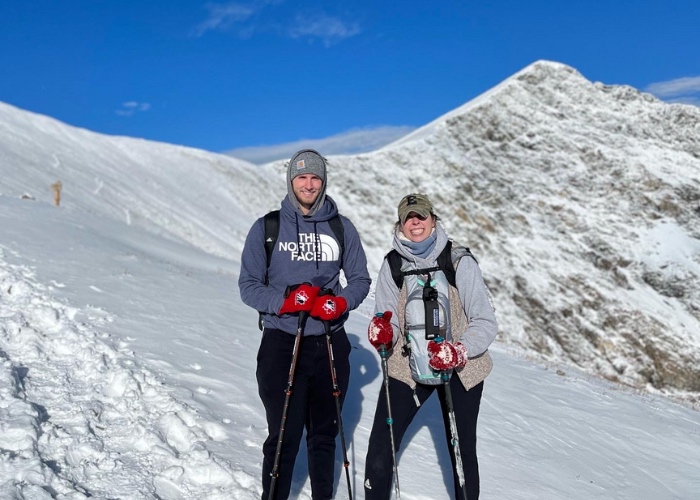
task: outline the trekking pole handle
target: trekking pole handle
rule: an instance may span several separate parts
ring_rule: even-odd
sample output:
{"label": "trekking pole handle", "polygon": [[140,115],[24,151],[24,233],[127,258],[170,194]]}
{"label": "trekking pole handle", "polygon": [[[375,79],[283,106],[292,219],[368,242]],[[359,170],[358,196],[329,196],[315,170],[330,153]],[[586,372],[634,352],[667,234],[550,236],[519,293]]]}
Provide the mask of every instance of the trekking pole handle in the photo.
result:
{"label": "trekking pole handle", "polygon": [[298,316],[298,329],[301,329],[305,320],[306,320],[309,315],[309,311],[299,311]]}

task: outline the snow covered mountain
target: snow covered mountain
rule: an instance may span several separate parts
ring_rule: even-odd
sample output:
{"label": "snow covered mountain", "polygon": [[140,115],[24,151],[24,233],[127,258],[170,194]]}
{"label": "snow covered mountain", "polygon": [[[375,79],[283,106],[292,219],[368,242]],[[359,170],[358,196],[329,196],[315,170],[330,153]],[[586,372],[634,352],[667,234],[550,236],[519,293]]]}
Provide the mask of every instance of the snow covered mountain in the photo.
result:
{"label": "snow covered mountain", "polygon": [[[540,60],[481,96],[381,150],[363,155],[330,157],[329,192],[358,227],[368,250],[371,272],[375,274],[388,247],[397,202],[406,193],[420,191],[430,195],[449,234],[476,253],[498,309],[501,341],[519,345],[546,359],[569,361],[588,371],[631,386],[667,392],[697,400],[700,387],[700,213],[700,108],[662,102],[633,88],[590,83],[572,67]],[[283,161],[260,166],[197,150],[128,138],[103,136],[0,104],[0,195],[50,199],[50,184],[59,179],[64,185],[63,204],[182,240],[216,255],[238,260],[244,236],[231,220],[252,220],[275,206],[285,193]],[[164,195],[186,200],[189,206],[164,205],[158,201]]]}
{"label": "snow covered mountain", "polygon": [[696,399],[700,388],[700,123],[700,107],[666,103],[630,87],[591,83],[570,66],[539,60],[481,96],[381,150],[370,154],[332,158],[331,190],[345,210],[353,215],[372,253],[372,266],[376,269],[387,246],[397,203],[403,194],[419,190],[430,195],[451,237],[471,247],[479,259],[498,310],[501,339],[527,348],[549,359],[566,359],[587,370],[631,386],[667,391]]}

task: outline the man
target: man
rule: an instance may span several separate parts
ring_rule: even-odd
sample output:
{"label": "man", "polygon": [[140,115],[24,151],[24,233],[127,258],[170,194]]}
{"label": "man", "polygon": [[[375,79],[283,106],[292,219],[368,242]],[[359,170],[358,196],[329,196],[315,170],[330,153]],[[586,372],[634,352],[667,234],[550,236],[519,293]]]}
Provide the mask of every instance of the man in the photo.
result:
{"label": "man", "polygon": [[[359,306],[369,292],[370,281],[366,258],[357,230],[347,217],[339,215],[336,204],[326,193],[326,160],[314,150],[302,150],[294,155],[288,165],[288,194],[281,203],[278,236],[268,264],[265,247],[266,235],[264,217],[257,220],[248,234],[242,254],[239,287],[242,301],[260,312],[264,324],[256,374],[260,397],[265,408],[269,434],[263,446],[263,500],[270,498],[285,499],[289,496],[294,465],[304,427],[307,434],[308,466],[313,500],[331,499],[333,492],[336,437],[338,432],[337,411],[325,334],[327,326],[332,333],[332,346],[338,387],[343,398],[347,390],[350,372],[349,357],[351,347],[343,326],[349,311]],[[291,398],[286,397],[297,333],[301,331],[303,335],[297,353]],[[286,399],[289,402],[279,456],[277,450]],[[347,285],[343,288],[338,280],[343,269]],[[341,236],[336,234],[338,223],[342,224]]]}

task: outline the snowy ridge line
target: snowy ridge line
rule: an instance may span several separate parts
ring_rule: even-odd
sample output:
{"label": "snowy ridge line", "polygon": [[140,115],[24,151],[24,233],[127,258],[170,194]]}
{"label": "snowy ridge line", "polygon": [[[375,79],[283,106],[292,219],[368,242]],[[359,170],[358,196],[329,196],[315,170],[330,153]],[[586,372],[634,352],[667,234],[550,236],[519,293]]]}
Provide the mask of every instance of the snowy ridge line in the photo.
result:
{"label": "snowy ridge line", "polygon": [[[101,310],[79,310],[53,300],[49,288],[35,282],[32,269],[5,263],[0,252],[0,446],[0,497],[30,499],[81,499],[89,497],[131,499],[191,499],[258,498],[257,479],[215,456],[207,448],[207,441],[226,439],[222,425],[204,419],[194,410],[177,401],[153,374],[129,359],[129,352],[115,349],[100,339],[99,326],[113,318]],[[114,484],[120,484],[120,491],[114,491]]]}

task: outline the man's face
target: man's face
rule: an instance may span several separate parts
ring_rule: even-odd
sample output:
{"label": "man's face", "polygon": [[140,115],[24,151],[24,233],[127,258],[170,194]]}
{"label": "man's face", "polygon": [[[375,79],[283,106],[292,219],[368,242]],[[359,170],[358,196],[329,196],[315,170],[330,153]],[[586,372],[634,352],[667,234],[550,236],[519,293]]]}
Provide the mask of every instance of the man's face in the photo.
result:
{"label": "man's face", "polygon": [[295,195],[301,206],[303,214],[307,214],[320,194],[323,183],[321,178],[313,174],[303,174],[292,178],[292,187]]}

